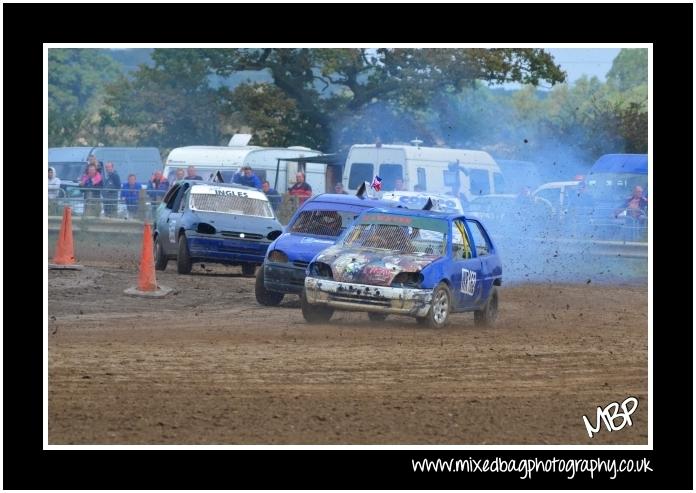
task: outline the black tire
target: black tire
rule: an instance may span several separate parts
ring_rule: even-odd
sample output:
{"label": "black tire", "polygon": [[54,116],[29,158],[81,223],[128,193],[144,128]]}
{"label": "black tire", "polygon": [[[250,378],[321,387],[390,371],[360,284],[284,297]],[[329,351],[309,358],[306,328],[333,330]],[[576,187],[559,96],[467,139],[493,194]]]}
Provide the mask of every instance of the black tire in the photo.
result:
{"label": "black tire", "polygon": [[494,326],[498,315],[498,294],[496,286],[493,286],[488,299],[483,309],[474,312],[474,318],[475,326],[486,327],[490,327]]}
{"label": "black tire", "polygon": [[156,235],[154,242],[154,249],[155,269],[163,272],[166,268],[168,263],[168,259],[163,249],[159,235]]}
{"label": "black tire", "polygon": [[425,317],[416,317],[419,323],[428,327],[436,329],[442,328],[447,325],[452,308],[452,296],[449,287],[444,282],[440,282],[433,291],[433,295],[430,309]]}
{"label": "black tire", "polygon": [[244,263],[246,264],[242,264],[242,272],[243,276],[248,277],[254,277],[256,270],[256,264]]}
{"label": "black tire", "polygon": [[376,322],[381,322],[387,319],[388,314],[376,312],[368,312],[368,316],[371,321]]}
{"label": "black tire", "polygon": [[305,291],[303,290],[300,296],[301,308],[304,319],[309,323],[321,323],[328,322],[332,316],[334,311],[333,308],[320,305],[313,305],[308,303],[306,299]]}
{"label": "black tire", "polygon": [[278,306],[284,298],[284,294],[266,290],[264,286],[264,269],[262,265],[258,270],[256,275],[255,292],[256,299],[259,304],[266,306]]}
{"label": "black tire", "polygon": [[182,233],[179,238],[178,243],[177,266],[177,270],[179,274],[190,274],[192,267],[192,263],[185,234]]}

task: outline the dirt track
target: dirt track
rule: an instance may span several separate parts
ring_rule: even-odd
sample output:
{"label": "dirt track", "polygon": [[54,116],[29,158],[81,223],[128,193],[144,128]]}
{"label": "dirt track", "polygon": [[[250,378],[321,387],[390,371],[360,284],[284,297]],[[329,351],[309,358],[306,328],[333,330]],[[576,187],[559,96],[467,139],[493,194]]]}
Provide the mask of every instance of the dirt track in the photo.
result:
{"label": "dirt track", "polygon": [[[83,272],[49,271],[49,444],[202,444],[566,444],[647,443],[647,286],[567,285],[522,285],[502,287],[500,322],[494,330],[474,327],[472,314],[455,314],[449,327],[441,332],[421,328],[410,318],[392,317],[382,324],[371,323],[365,314],[337,313],[329,325],[305,325],[296,297],[288,297],[279,308],[268,309],[255,304],[252,279],[240,277],[239,269],[216,266],[195,267],[193,276],[177,276],[173,262],[157,280],[178,291],[164,300],[135,299],[121,293],[137,281],[134,262],[115,258],[108,262],[83,261],[87,268]],[[595,416],[596,408],[634,395],[640,402],[631,426],[611,433],[604,428],[590,441],[581,415]]]}

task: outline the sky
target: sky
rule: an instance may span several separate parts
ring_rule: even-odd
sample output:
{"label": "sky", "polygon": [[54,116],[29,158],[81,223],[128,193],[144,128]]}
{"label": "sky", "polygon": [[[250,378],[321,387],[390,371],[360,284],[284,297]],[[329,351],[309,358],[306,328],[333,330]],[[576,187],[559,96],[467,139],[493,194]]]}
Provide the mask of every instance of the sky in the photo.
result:
{"label": "sky", "polygon": [[597,76],[602,82],[606,81],[606,74],[611,68],[614,59],[618,54],[621,48],[552,48],[547,49],[554,57],[556,63],[561,65],[562,69],[568,73],[568,82],[574,82],[584,74],[590,77]]}

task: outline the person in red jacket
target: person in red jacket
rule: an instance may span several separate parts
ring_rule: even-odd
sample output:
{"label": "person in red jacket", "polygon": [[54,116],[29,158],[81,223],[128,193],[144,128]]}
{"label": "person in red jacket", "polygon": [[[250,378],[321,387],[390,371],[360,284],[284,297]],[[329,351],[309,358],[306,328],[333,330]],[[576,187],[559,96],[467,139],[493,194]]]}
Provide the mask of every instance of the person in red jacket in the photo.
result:
{"label": "person in red jacket", "polygon": [[291,195],[300,197],[299,201],[301,205],[305,201],[312,196],[312,189],[310,185],[305,182],[305,174],[299,171],[296,175],[296,182],[293,186],[289,188],[288,193]]}

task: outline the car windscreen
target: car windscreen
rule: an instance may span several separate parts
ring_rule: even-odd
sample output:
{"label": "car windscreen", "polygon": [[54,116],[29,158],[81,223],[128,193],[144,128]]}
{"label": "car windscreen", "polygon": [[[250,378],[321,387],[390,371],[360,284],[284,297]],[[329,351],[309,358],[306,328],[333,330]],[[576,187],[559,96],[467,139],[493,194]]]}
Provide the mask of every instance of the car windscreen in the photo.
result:
{"label": "car windscreen", "polygon": [[204,193],[190,193],[189,205],[192,210],[250,216],[269,218],[274,218],[272,209],[268,201],[235,195],[227,195]]}
{"label": "car windscreen", "polygon": [[300,213],[295,220],[289,227],[289,232],[332,237],[338,237],[347,227],[351,225],[359,213],[354,211],[328,210],[308,210]]}
{"label": "car windscreen", "polygon": [[342,245],[347,248],[362,248],[379,249],[408,254],[419,253],[433,255],[444,255],[446,244],[446,235],[449,223],[444,219],[396,215],[380,213],[367,213],[361,217],[355,225],[346,233]]}

